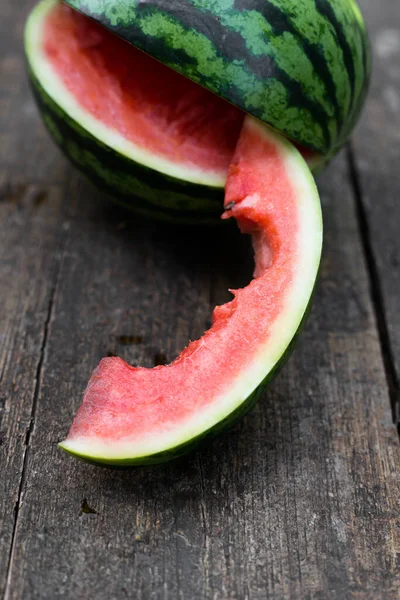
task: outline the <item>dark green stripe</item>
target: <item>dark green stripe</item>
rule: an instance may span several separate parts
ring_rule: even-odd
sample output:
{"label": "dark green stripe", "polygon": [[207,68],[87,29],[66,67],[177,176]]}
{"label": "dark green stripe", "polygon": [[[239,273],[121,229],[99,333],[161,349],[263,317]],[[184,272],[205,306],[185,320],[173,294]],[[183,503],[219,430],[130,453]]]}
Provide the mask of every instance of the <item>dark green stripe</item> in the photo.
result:
{"label": "dark green stripe", "polygon": [[364,93],[361,102],[364,99],[369,86],[371,71],[371,55],[369,45],[369,41],[368,36],[366,31],[361,30],[360,34],[362,38],[361,43],[362,41],[362,60],[364,75],[366,79],[364,86]]}
{"label": "dark green stripe", "polygon": [[[207,38],[214,46],[218,55],[229,62],[239,61],[245,63],[250,72],[261,80],[276,79],[280,81],[287,91],[289,106],[301,107],[309,111],[313,118],[320,126],[324,136],[325,144],[328,148],[332,142],[327,124],[328,115],[322,105],[307,96],[300,83],[291,78],[284,70],[279,67],[273,57],[264,55],[258,56],[251,54],[243,37],[237,32],[222,25],[217,15],[209,11],[195,11],[188,0],[181,0],[178,5],[172,3],[168,0],[158,0],[154,2],[145,2],[138,4],[137,11],[141,17],[156,12],[174,19],[185,29],[193,30]],[[144,46],[148,47],[147,40]],[[335,92],[333,98],[337,97]]]}
{"label": "dark green stripe", "polygon": [[330,0],[315,0],[315,5],[319,13],[329,21],[334,30],[343,53],[344,64],[348,74],[351,90],[350,111],[352,108],[354,103],[355,83],[355,69],[352,51],[348,42],[342,25],[338,19],[329,1]]}
{"label": "dark green stripe", "polygon": [[290,19],[289,15],[273,4],[268,0],[235,0],[235,8],[240,11],[249,10],[259,11],[271,26],[276,36],[280,36],[287,32],[294,36],[299,42],[305,54],[309,59],[315,71],[325,86],[326,92],[326,100],[332,104],[337,122],[341,124],[343,120],[337,98],[336,86],[334,82],[325,56],[321,47],[312,43],[298,31]]}

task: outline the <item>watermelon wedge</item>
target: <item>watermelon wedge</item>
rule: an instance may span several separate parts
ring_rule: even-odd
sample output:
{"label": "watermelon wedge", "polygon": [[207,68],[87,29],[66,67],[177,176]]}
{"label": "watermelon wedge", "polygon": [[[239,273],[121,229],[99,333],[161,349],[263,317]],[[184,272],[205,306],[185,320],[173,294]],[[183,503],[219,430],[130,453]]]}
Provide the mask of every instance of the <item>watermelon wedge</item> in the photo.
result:
{"label": "watermelon wedge", "polygon": [[224,218],[234,217],[243,233],[251,234],[255,253],[254,279],[244,289],[232,290],[234,298],[228,303],[214,309],[212,326],[199,341],[191,342],[172,364],[151,369],[131,367],[119,358],[104,358],[93,373],[68,437],[60,446],[65,451],[85,461],[114,465],[137,465],[157,463],[175,458],[192,448],[202,439],[230,425],[253,405],[261,391],[286,359],[307,312],[318,272],[322,241],[322,223],[319,197],[308,166],[298,151],[286,140],[252,117],[246,116],[230,167],[226,186]]}

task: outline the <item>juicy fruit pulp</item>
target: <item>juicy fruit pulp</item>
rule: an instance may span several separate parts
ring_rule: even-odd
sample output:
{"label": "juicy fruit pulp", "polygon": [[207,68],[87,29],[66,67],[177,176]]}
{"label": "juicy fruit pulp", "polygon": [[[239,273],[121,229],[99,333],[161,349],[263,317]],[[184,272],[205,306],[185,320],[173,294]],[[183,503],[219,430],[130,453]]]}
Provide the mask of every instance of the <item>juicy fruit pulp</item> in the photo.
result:
{"label": "juicy fruit pulp", "polygon": [[108,128],[117,132],[134,145],[148,152],[153,158],[160,157],[160,168],[171,163],[183,178],[223,186],[225,182],[227,170],[238,138],[244,117],[244,113],[193,82],[170,69],[106,30],[97,23],[65,5],[55,4],[45,20],[43,43],[43,52],[54,73],[82,108]]}
{"label": "juicy fruit pulp", "polygon": [[200,340],[191,343],[172,364],[151,369],[131,367],[119,358],[104,358],[93,374],[67,440],[60,445],[67,452],[89,461],[112,464],[143,464],[166,460],[182,453],[196,440],[227,423],[250,405],[256,389],[267,381],[285,354],[299,328],[309,303],[317,274],[321,250],[322,228],[318,195],[307,165],[294,147],[250,117],[246,118],[230,168],[226,189],[224,218],[235,217],[242,231],[252,235],[255,254],[255,277],[246,288],[233,291],[234,300],[213,310],[213,325]]}

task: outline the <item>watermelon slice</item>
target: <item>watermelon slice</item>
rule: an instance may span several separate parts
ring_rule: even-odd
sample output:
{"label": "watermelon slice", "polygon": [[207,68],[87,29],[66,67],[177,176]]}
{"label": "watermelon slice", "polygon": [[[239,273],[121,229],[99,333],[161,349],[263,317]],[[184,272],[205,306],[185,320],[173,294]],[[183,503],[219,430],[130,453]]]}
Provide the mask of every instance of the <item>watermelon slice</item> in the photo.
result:
{"label": "watermelon slice", "polygon": [[255,254],[254,278],[246,288],[232,291],[234,300],[214,309],[212,326],[200,340],[191,343],[172,364],[151,369],[131,367],[119,358],[104,358],[93,374],[68,437],[60,446],[70,454],[90,462],[119,465],[151,464],[175,458],[190,449],[203,438],[229,425],[252,406],[262,389],[286,358],[307,311],[317,275],[321,252],[322,224],[318,194],[308,167],[298,151],[286,140],[253,118],[246,116],[230,168],[226,188],[224,218],[235,217],[242,232],[252,235]]}

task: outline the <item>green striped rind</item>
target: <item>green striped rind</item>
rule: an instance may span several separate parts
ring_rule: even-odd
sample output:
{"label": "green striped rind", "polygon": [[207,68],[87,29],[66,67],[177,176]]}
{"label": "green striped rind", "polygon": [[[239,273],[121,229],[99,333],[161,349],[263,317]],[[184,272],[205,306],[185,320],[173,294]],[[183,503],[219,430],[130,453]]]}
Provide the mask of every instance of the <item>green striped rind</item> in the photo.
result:
{"label": "green striped rind", "polygon": [[71,161],[101,189],[110,193],[121,203],[143,216],[181,223],[211,224],[218,222],[223,209],[223,189],[189,182],[169,176],[134,161],[107,146],[84,129],[65,112],[45,91],[32,71],[28,69],[32,88],[44,122],[52,137]]}
{"label": "green striped rind", "polygon": [[305,313],[299,327],[290,344],[287,348],[285,352],[272,370],[252,393],[236,410],[229,414],[227,418],[219,422],[213,427],[203,432],[198,436],[184,443],[162,452],[136,458],[118,459],[105,459],[98,457],[94,460],[85,455],[73,452],[66,447],[64,447],[62,443],[58,446],[65,452],[78,459],[91,464],[115,467],[144,466],[150,466],[168,462],[175,460],[196,449],[199,445],[228,430],[254,407],[267,387],[273,380],[284,366],[292,353],[296,342],[310,311],[312,300],[311,298]]}
{"label": "green striped rind", "polygon": [[370,73],[370,55],[365,27],[358,6],[352,0],[225,0],[68,0],[68,4],[100,22],[106,27],[169,66],[242,108],[297,142],[329,156],[335,154],[346,140],[356,122],[364,100]]}

